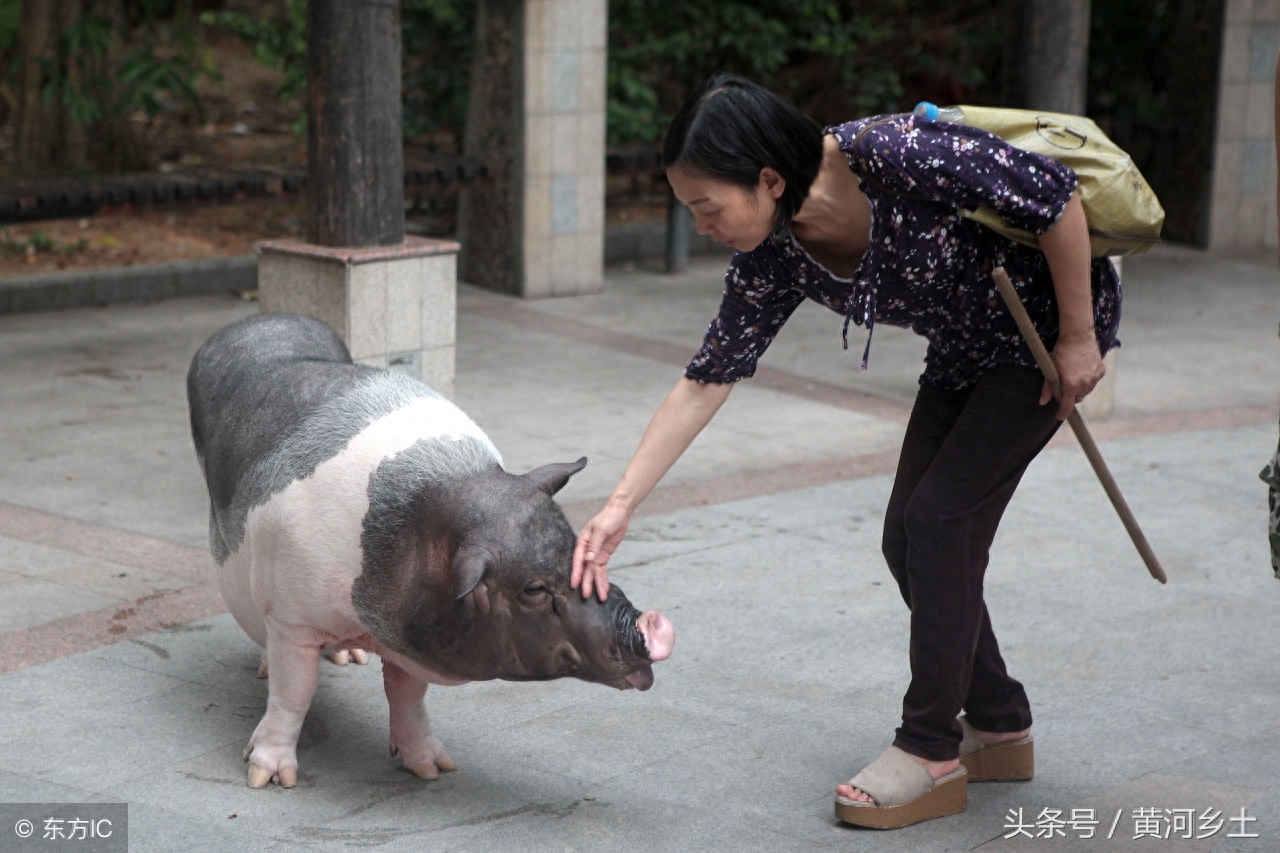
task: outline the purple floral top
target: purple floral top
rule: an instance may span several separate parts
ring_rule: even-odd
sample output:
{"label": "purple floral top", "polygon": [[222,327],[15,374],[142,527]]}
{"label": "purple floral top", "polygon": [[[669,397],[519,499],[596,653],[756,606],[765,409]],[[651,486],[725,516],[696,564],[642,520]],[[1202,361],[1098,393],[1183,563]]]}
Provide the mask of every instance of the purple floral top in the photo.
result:
{"label": "purple floral top", "polygon": [[[1077,184],[1076,173],[1058,161],[1018,149],[986,131],[967,126],[926,120],[903,114],[877,124],[855,140],[858,131],[884,117],[861,119],[825,130],[837,139],[871,204],[870,245],[852,279],[839,278],[811,258],[788,231],[771,237],[749,253],[734,252],[720,309],[684,375],[704,382],[734,382],[754,375],[758,360],[792,312],[808,297],[845,316],[846,347],[849,321],[868,327],[868,339],[861,364],[866,367],[874,321],[909,328],[929,340],[921,382],[949,391],[969,387],[981,373],[997,365],[1036,366],[990,275],[995,266],[1004,266],[1047,345],[1052,348],[1058,333],[1057,305],[1044,253],[1017,243],[960,215],[958,209],[989,205],[1013,225],[1040,235],[1057,222]],[[1110,261],[1099,257],[1092,262],[1092,291],[1097,339],[1104,354],[1115,345],[1121,305],[1120,282]]]}

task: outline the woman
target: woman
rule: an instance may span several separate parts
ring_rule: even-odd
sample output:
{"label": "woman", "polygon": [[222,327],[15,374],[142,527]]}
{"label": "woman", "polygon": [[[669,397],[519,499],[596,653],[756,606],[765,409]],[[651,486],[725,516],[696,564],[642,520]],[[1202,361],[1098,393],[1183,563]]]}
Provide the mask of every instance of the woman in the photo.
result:
{"label": "woman", "polygon": [[[608,560],[623,538],[634,510],[722,405],[736,381],[752,376],[759,358],[787,318],[808,297],[845,316],[846,347],[849,322],[867,326],[866,368],[874,322],[905,326],[928,338],[926,365],[906,432],[884,526],[883,553],[911,613],[911,677],[893,747],[837,791],[836,812],[843,821],[887,829],[963,810],[968,780],[1029,779],[1033,771],[1030,706],[1021,684],[1007,674],[982,597],[982,581],[997,523],[1023,472],[1071,410],[1105,375],[1101,357],[1115,344],[1121,289],[1111,262],[1092,259],[1074,172],[1057,161],[1019,150],[978,129],[900,115],[861,120],[824,129],[782,99],[742,78],[724,75],[711,81],[675,115],[664,144],[664,164],[676,197],[692,211],[699,231],[734,248],[721,307],[697,355],[659,408],[605,508],[580,531],[571,582],[605,599]],[[996,266],[1004,266],[1052,354],[1064,390],[1057,404],[990,278]],[[959,214],[983,203],[1040,238],[1040,250],[1019,245]]]}

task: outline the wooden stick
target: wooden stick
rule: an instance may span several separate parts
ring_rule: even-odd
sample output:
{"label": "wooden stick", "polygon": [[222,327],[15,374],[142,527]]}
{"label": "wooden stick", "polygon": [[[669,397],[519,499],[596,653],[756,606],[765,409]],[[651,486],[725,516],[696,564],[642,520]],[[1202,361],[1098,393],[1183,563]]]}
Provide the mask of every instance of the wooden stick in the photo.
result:
{"label": "wooden stick", "polygon": [[[1127,504],[1099,451],[1077,408],[1073,408],[1067,420],[1091,465],[1152,577],[1163,584],[1167,582],[1167,577]],[[1010,280],[1002,267],[998,267],[991,273],[1006,304],[1013,316],[1037,363],[1057,398],[1062,398],[1060,380],[1055,366]]]}

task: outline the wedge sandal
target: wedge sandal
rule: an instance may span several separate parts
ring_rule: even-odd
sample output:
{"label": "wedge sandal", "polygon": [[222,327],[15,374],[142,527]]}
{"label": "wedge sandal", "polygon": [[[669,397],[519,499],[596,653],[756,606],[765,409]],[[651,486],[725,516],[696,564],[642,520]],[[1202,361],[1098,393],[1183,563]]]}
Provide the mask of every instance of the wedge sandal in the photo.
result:
{"label": "wedge sandal", "polygon": [[1019,740],[988,746],[984,746],[967,720],[962,716],[959,720],[964,734],[960,747],[960,760],[968,771],[969,782],[1002,781],[1028,781],[1034,777],[1034,747],[1033,738],[1030,734]]}
{"label": "wedge sandal", "polygon": [[879,829],[896,829],[927,820],[959,813],[967,807],[967,772],[963,764],[953,772],[935,781],[926,769],[897,747],[890,746],[882,755],[847,783],[870,795],[875,802],[864,803],[837,796],[835,802],[835,815],[839,820],[858,826]]}

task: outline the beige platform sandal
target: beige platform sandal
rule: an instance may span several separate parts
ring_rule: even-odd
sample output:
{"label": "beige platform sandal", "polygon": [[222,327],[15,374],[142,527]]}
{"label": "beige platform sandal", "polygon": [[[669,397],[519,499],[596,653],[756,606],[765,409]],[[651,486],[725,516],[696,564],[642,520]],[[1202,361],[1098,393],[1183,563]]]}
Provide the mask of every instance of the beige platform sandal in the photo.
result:
{"label": "beige platform sandal", "polygon": [[1034,776],[1034,746],[1032,734],[1018,740],[984,747],[973,728],[963,716],[959,719],[964,735],[959,750],[961,763],[968,770],[970,782],[1000,781],[1028,781]]}
{"label": "beige platform sandal", "polygon": [[951,773],[935,781],[929,772],[904,751],[892,746],[847,783],[870,795],[875,802],[864,803],[837,796],[834,804],[837,819],[854,825],[878,829],[896,829],[927,820],[959,813],[967,807],[967,771],[963,764]]}

